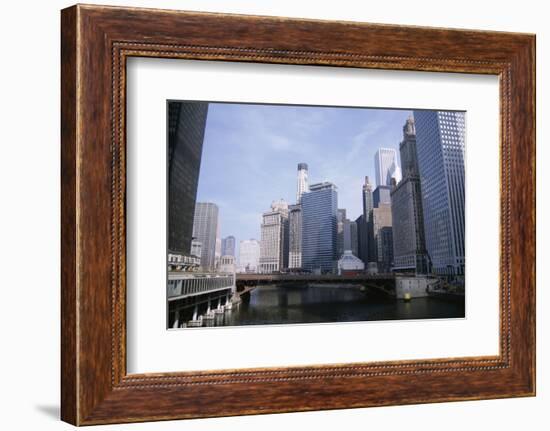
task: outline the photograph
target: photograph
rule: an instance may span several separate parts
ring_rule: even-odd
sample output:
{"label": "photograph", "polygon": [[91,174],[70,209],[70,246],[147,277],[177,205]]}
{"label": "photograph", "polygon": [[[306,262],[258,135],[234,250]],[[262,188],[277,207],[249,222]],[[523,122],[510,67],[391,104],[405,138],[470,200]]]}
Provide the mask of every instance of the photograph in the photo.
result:
{"label": "photograph", "polygon": [[465,318],[465,156],[466,112],[393,108],[349,107],[167,100],[167,329],[404,320]]}

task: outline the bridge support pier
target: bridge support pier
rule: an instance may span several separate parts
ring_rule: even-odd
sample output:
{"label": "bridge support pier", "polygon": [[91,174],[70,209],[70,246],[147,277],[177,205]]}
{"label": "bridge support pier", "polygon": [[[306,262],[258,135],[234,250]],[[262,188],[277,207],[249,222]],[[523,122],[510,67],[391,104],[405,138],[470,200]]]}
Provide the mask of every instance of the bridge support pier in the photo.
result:
{"label": "bridge support pier", "polygon": [[180,323],[180,311],[179,309],[175,311],[175,320],[173,324],[172,328],[179,328]]}
{"label": "bridge support pier", "polygon": [[190,327],[198,327],[202,326],[202,314],[200,317],[198,314],[198,305],[195,305],[193,313],[192,321],[191,319],[188,323],[189,328]]}
{"label": "bridge support pier", "polygon": [[215,315],[214,311],[211,308],[211,301],[212,300],[208,299],[207,306],[207,310],[203,317],[205,319],[210,321],[214,319]]}
{"label": "bridge support pier", "polygon": [[225,310],[228,311],[232,309],[233,307],[232,299],[229,292],[228,292],[226,296],[225,305]]}
{"label": "bridge support pier", "polygon": [[218,298],[218,303],[217,307],[215,311],[216,314],[223,314],[224,310],[224,306],[221,303],[221,297]]}

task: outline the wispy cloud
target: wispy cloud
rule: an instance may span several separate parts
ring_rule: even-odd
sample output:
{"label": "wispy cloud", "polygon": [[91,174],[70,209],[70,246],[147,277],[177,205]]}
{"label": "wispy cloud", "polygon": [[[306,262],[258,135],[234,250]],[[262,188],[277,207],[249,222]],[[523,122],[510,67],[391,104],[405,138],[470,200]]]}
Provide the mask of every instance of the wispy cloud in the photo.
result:
{"label": "wispy cloud", "polygon": [[310,183],[327,180],[338,185],[339,207],[347,209],[349,218],[356,218],[361,208],[361,185],[365,175],[373,176],[374,170],[373,156],[379,147],[398,148],[403,124],[411,111],[344,108],[307,107],[275,105],[210,104],[199,182],[198,200],[207,200],[219,203],[223,236],[234,235],[237,239],[260,238],[261,213],[267,210],[273,200],[283,198],[291,203],[295,200],[297,163],[305,162],[309,165]]}

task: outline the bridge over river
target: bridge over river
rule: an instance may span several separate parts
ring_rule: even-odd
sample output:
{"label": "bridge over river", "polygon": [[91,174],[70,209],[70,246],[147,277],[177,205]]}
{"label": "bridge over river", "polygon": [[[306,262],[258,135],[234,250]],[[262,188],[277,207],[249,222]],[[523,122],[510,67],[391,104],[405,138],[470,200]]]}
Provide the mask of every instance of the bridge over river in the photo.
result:
{"label": "bridge over river", "polygon": [[231,309],[243,299],[248,301],[252,290],[266,286],[293,287],[302,286],[307,287],[323,285],[334,287],[355,285],[360,287],[367,297],[396,298],[395,281],[395,274],[347,274],[343,275],[329,274],[245,274],[215,273],[199,273],[180,271],[169,271],[167,287],[168,309],[168,327],[172,328],[208,325],[214,321],[216,317]]}
{"label": "bridge over river", "polygon": [[253,289],[275,284],[279,286],[316,285],[360,285],[364,287],[370,295],[395,297],[395,276],[393,273],[373,274],[295,274],[291,273],[283,274],[267,274],[245,273],[236,273],[236,290],[242,296],[247,294]]}

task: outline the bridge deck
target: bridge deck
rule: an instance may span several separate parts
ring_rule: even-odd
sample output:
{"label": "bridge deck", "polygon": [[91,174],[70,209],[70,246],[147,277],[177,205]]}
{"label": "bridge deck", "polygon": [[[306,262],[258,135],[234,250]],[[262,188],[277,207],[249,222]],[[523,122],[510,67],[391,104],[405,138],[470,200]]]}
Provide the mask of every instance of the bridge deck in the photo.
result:
{"label": "bridge deck", "polygon": [[238,282],[314,282],[351,282],[372,281],[395,280],[395,276],[393,273],[381,274],[344,274],[346,275],[328,274],[317,275],[313,274],[262,274],[236,273],[236,280]]}

